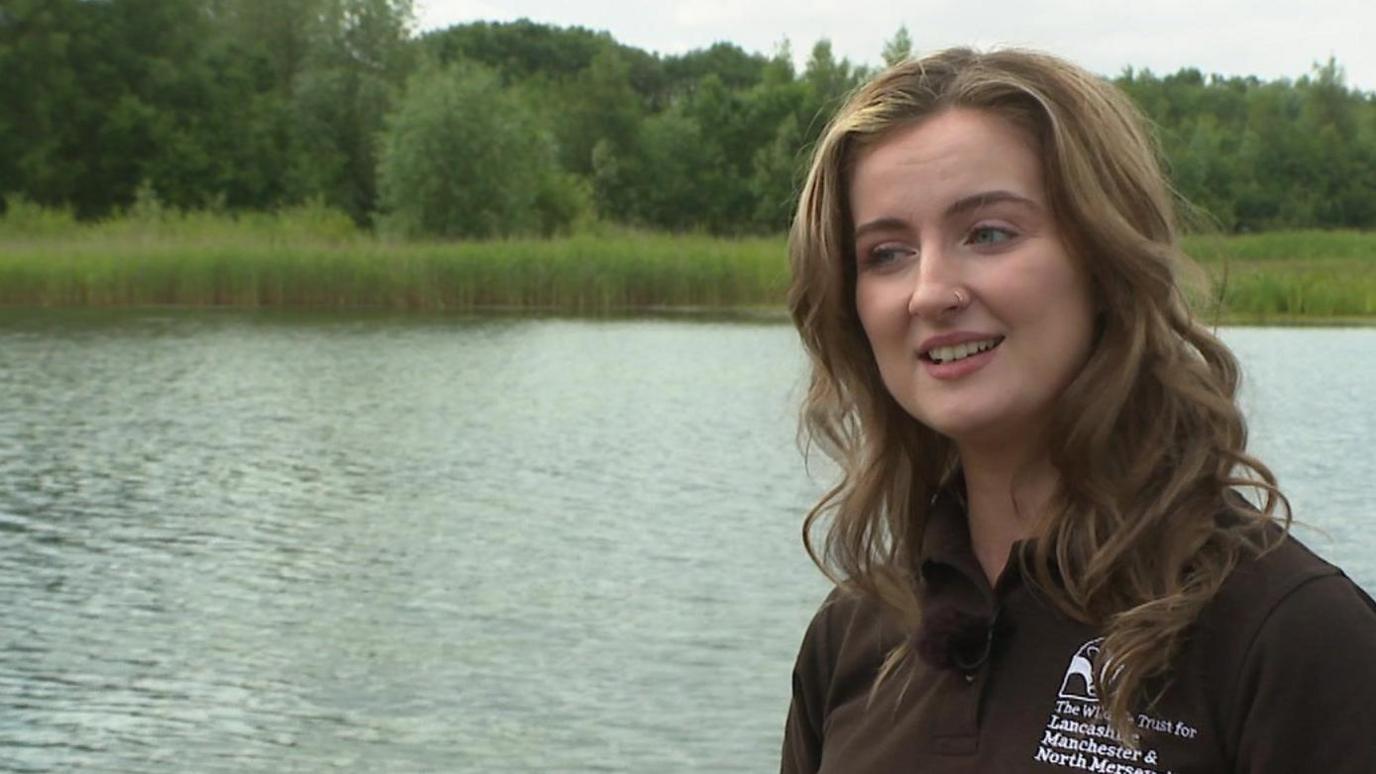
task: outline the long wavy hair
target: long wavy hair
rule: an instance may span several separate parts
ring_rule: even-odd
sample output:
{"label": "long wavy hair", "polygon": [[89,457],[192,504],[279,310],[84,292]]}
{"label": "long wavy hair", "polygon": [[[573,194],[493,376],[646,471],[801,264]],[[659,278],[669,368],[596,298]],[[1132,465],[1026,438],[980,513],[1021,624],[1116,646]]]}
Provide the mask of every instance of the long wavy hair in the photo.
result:
{"label": "long wavy hair", "polygon": [[[840,466],[840,478],[808,515],[802,532],[808,552],[827,576],[879,601],[911,632],[921,627],[922,613],[916,564],[932,501],[960,467],[954,443],[910,417],[886,390],[856,311],[853,225],[848,198],[849,177],[858,154],[934,114],[956,107],[988,111],[1028,133],[1041,159],[1048,203],[1070,253],[1087,277],[1100,313],[1091,354],[1053,407],[1050,456],[1060,481],[1035,538],[1018,558],[1023,573],[1063,614],[1096,627],[1105,635],[1095,673],[1103,707],[1122,738],[1135,744],[1134,713],[1153,698],[1189,628],[1244,553],[1266,550],[1289,525],[1289,507],[1267,466],[1246,453],[1246,424],[1235,399],[1240,373],[1234,355],[1191,313],[1184,278],[1203,276],[1178,246],[1174,193],[1164,177],[1157,147],[1141,113],[1111,84],[1059,58],[1031,51],[953,49],[897,64],[859,89],[832,120],[815,149],[790,236],[790,311],[813,366],[799,428],[804,445],[821,449]],[[910,641],[892,650],[879,676],[885,680],[914,653]],[[827,524],[820,546],[814,536]]]}

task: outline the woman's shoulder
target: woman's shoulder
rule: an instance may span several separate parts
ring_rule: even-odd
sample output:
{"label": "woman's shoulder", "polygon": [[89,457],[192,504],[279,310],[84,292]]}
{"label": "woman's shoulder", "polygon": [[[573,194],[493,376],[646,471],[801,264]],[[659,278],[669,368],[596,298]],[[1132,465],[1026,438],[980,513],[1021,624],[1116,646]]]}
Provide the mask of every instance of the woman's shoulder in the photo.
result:
{"label": "woman's shoulder", "polygon": [[819,607],[807,629],[795,665],[795,676],[819,688],[826,686],[834,691],[838,685],[868,684],[890,650],[899,643],[902,635],[891,614],[873,597],[845,584],[837,584],[828,594]]}
{"label": "woman's shoulder", "polygon": [[1376,763],[1376,737],[1370,734],[1376,719],[1376,602],[1335,566],[1321,558],[1294,537],[1286,534],[1267,552],[1241,560],[1197,621],[1198,644],[1203,646],[1225,739],[1229,739],[1230,755],[1246,771],[1307,771],[1313,762],[1332,772],[1367,771]]}
{"label": "woman's shoulder", "polygon": [[[1350,618],[1376,626],[1376,602],[1337,567],[1322,558],[1289,533],[1275,536],[1273,544],[1260,553],[1245,555],[1228,576],[1212,603],[1203,612],[1202,625],[1220,626],[1241,634],[1259,634],[1261,630],[1291,616],[1319,611],[1343,619]],[[1255,636],[1245,636],[1240,639],[1245,643],[1252,641]]]}
{"label": "woman's shoulder", "polygon": [[857,640],[879,645],[898,636],[891,619],[877,600],[846,584],[838,584],[833,587],[819,606],[810,623],[804,638],[804,649],[830,656],[829,661],[834,661],[835,652],[844,646],[853,646]]}

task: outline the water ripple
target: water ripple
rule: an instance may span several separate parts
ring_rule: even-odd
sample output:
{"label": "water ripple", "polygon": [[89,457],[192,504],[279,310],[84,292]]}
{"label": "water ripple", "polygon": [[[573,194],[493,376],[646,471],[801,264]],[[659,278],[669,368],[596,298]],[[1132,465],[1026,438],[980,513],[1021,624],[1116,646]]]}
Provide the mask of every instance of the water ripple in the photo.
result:
{"label": "water ripple", "polygon": [[[4,313],[0,329],[0,771],[307,772],[342,770],[521,772],[759,771],[775,768],[794,648],[824,586],[798,546],[797,526],[822,485],[805,478],[794,444],[793,416],[803,364],[793,333],[784,327],[690,322],[297,317],[191,313]],[[1245,357],[1257,445],[1270,449],[1301,510],[1340,541],[1339,559],[1368,586],[1376,581],[1360,486],[1376,477],[1362,446],[1376,431],[1366,397],[1371,375],[1306,371],[1306,362],[1365,362],[1373,332],[1234,332],[1228,334]],[[1336,406],[1315,406],[1319,378]]]}

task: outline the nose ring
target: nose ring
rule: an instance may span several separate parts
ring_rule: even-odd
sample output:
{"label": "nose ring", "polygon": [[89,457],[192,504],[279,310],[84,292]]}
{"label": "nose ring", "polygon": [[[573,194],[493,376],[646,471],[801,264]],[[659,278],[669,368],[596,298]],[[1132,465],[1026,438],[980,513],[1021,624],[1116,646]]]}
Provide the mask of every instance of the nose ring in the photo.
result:
{"label": "nose ring", "polygon": [[954,297],[954,303],[953,308],[957,310],[962,310],[969,304],[970,300],[964,292],[958,288],[953,291]]}

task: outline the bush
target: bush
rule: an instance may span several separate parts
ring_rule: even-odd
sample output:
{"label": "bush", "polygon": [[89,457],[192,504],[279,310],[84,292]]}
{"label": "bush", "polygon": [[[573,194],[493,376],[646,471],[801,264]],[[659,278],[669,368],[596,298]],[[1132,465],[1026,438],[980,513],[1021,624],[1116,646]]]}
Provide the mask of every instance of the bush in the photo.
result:
{"label": "bush", "polygon": [[386,123],[379,166],[383,230],[405,236],[485,238],[526,234],[549,234],[567,228],[587,206],[589,195],[577,181],[560,170],[553,141],[517,93],[504,88],[494,73],[477,65],[462,63],[442,68],[430,67],[413,76],[402,99]]}

